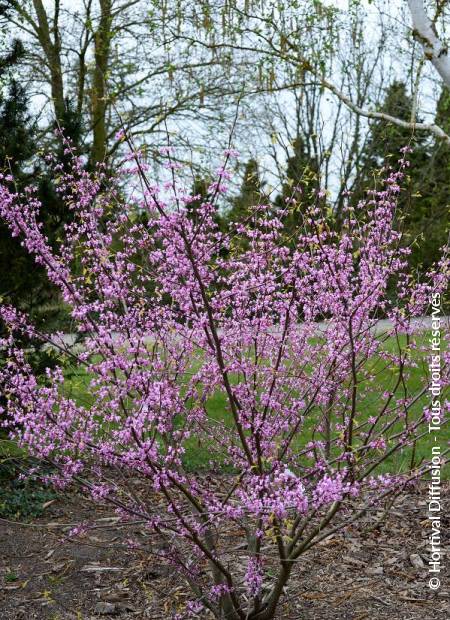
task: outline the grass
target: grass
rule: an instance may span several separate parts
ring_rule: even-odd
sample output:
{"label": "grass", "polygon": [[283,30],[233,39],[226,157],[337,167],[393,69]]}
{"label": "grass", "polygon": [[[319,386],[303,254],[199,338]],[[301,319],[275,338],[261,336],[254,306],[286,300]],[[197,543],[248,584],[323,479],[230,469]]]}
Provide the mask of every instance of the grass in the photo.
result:
{"label": "grass", "polygon": [[[215,469],[224,470],[228,469],[224,463],[224,455],[219,453],[213,454],[211,441],[204,437],[197,435],[185,441],[184,465],[189,470],[193,471],[210,469],[212,460]],[[371,398],[358,401],[358,409],[362,421],[378,413],[381,404],[377,395],[393,389],[398,376],[390,369],[386,369],[382,360],[378,358],[368,361],[378,373],[377,382],[371,392]],[[90,406],[95,397],[89,389],[90,378],[86,373],[75,370],[66,373],[65,393],[86,406]],[[222,423],[225,433],[227,428],[232,432],[233,424],[232,419],[227,407],[226,395],[222,392],[216,392],[205,404],[211,425],[217,422]],[[412,449],[408,448],[389,457],[378,467],[377,473],[393,473],[408,469],[413,456]],[[418,391],[422,385],[427,363],[427,353],[415,351],[414,356],[418,366],[410,369],[407,386],[410,393]],[[417,463],[424,459],[430,459],[432,438],[424,435],[414,448],[414,462]],[[300,450],[311,440],[315,417],[313,412],[295,442],[295,447]],[[429,402],[429,395],[425,394],[411,410],[411,417],[420,415],[424,405]],[[443,425],[440,436],[442,449],[450,442],[450,429]],[[384,350],[394,352],[397,346],[396,341],[391,337],[383,345]],[[426,350],[427,341],[425,335],[419,338],[419,344],[424,345]],[[403,348],[407,342],[403,337],[400,344]],[[398,430],[402,427],[398,424],[393,428]],[[401,395],[402,385],[396,395]],[[448,472],[444,470],[444,475],[448,478]]]}
{"label": "grass", "polygon": [[[229,470],[224,461],[224,454],[213,452],[213,446],[210,439],[197,435],[185,440],[184,466],[191,471],[210,470],[212,462],[215,470]],[[379,358],[368,361],[378,373],[377,382],[371,392],[371,398],[358,401],[358,409],[362,421],[379,412],[380,404],[377,395],[393,389],[398,377],[390,369],[386,369]],[[64,393],[75,399],[78,403],[88,407],[94,402],[95,396],[90,387],[91,378],[83,369],[66,367]],[[226,434],[227,429],[233,432],[233,421],[228,409],[226,395],[222,392],[217,392],[205,403],[210,424],[221,423]],[[413,392],[420,390],[427,364],[427,341],[425,335],[419,338],[419,343],[425,347],[425,353],[416,351],[414,355],[418,367],[412,367],[407,381],[408,391]],[[408,469],[413,455],[410,447],[401,452],[397,452],[383,462],[377,469],[377,473],[393,473]],[[25,451],[19,448],[14,441],[0,437],[0,464],[10,458],[26,457]],[[299,434],[294,441],[295,448],[301,450],[311,439],[317,413],[313,411]],[[432,437],[425,435],[416,445],[414,451],[415,464],[430,457],[431,453]],[[425,394],[411,410],[411,416],[421,415],[422,407],[430,401],[429,394]],[[440,432],[440,444],[443,450],[450,441],[450,428],[443,426]],[[383,343],[383,349],[393,353],[398,345],[392,337]],[[445,478],[450,478],[447,466],[443,472]],[[404,337],[400,343],[402,347],[406,345]],[[399,423],[395,428],[400,429]]]}

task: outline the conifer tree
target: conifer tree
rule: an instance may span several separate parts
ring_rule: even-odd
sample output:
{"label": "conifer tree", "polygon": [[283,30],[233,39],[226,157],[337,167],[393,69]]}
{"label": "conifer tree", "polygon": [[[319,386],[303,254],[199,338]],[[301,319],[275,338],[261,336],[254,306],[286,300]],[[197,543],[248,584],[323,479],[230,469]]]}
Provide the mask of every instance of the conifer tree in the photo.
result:
{"label": "conifer tree", "polygon": [[247,220],[251,214],[251,207],[260,204],[263,200],[263,183],[261,179],[258,162],[252,158],[247,161],[244,171],[239,195],[234,198],[232,202],[232,206],[227,215],[227,219],[231,222],[243,222]]}
{"label": "conifer tree", "polygon": [[[34,135],[34,129],[31,117],[28,111],[28,106],[24,89],[13,77],[14,68],[20,60],[24,50],[21,41],[15,41],[10,49],[0,60],[0,77],[2,88],[0,95],[0,166],[2,171],[13,174],[18,186],[24,186],[31,175],[26,172],[26,163],[32,156],[35,150]],[[0,223],[0,262],[2,266],[0,273],[0,294],[2,298],[28,308],[32,307],[41,278],[37,274],[43,272],[35,263],[33,259],[21,246],[17,238],[12,238],[5,224]]]}
{"label": "conifer tree", "polygon": [[307,140],[299,134],[292,143],[293,154],[289,157],[287,161],[285,178],[282,183],[282,190],[275,200],[275,204],[278,209],[286,212],[286,230],[289,234],[293,234],[295,230],[302,222],[302,214],[305,210],[305,206],[311,204],[320,188],[320,176],[319,165],[316,158],[308,151],[307,144]]}
{"label": "conifer tree", "polygon": [[[42,217],[45,232],[51,244],[54,245],[63,225],[70,220],[70,213],[57,194],[54,183],[48,174],[43,160],[40,155],[37,143],[37,125],[29,109],[28,97],[24,87],[15,76],[15,71],[25,52],[22,42],[16,39],[9,50],[0,58],[0,168],[2,172],[12,174],[18,190],[22,190],[26,185],[33,184],[37,187],[37,194],[43,206]],[[62,319],[59,297],[54,287],[50,284],[43,268],[37,265],[31,256],[22,247],[19,241],[11,236],[4,223],[0,223],[0,296],[4,301],[12,303],[32,313],[36,320],[43,323],[43,328],[51,321]],[[76,145],[80,134],[78,122],[68,107],[67,124],[63,132]],[[65,166],[68,162],[69,155],[65,153],[61,142],[57,139],[53,146],[57,160]],[[48,304],[53,308],[50,313]]]}
{"label": "conifer tree", "polygon": [[[439,249],[448,242],[450,224],[449,212],[450,200],[450,147],[442,141],[435,138],[429,148],[429,155],[425,165],[415,176],[415,193],[411,200],[410,209],[406,211],[405,227],[408,239],[412,246],[411,262],[413,267],[421,271],[425,270],[438,260],[440,253]],[[446,132],[450,131],[450,91],[445,87],[441,93],[437,106],[435,122],[444,128]]]}
{"label": "conifer tree", "polygon": [[[413,150],[410,155],[411,165],[408,185],[398,201],[398,207],[402,215],[399,226],[403,232],[403,243],[411,247],[409,259],[410,265],[420,274],[430,267],[439,257],[439,249],[445,242],[448,235],[448,211],[450,184],[448,174],[450,170],[450,150],[443,142],[431,141],[423,132],[412,135],[410,129],[388,124],[383,120],[372,122],[362,161],[362,165],[353,186],[353,202],[356,203],[367,196],[363,188],[375,187],[378,183],[378,171],[383,164],[395,166],[401,148],[411,143]],[[407,121],[411,120],[412,98],[407,92],[406,85],[402,82],[395,82],[386,90],[386,95],[381,111]],[[436,122],[450,130],[449,110],[450,106],[448,92],[444,90],[437,105]]]}

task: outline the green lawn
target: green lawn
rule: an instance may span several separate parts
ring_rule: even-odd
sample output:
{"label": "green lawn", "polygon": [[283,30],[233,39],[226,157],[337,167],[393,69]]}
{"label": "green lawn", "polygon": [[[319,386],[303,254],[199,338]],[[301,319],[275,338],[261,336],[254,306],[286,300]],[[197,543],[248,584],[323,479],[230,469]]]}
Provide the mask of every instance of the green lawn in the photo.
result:
{"label": "green lawn", "polygon": [[[210,462],[214,463],[215,468],[224,469],[222,454],[213,452],[213,446],[207,438],[197,434],[185,442],[185,466],[190,470],[204,470],[210,468]],[[371,397],[358,401],[359,420],[363,420],[377,413],[380,407],[380,400],[377,395],[393,389],[398,376],[392,370],[384,368],[384,363],[378,358],[366,361],[378,371],[377,382],[371,393]],[[95,397],[90,390],[89,385],[90,378],[86,373],[67,369],[65,391],[82,404],[88,407]],[[206,405],[209,420],[211,424],[218,423],[222,425],[225,433],[227,428],[232,428],[232,420],[227,408],[226,395],[219,391],[209,399]],[[377,469],[377,473],[389,472],[394,473],[408,468],[412,458],[412,450],[408,449],[401,452],[397,452],[390,457]],[[426,353],[414,352],[414,357],[418,365],[411,369],[407,382],[408,389],[414,392],[420,388],[428,362]],[[414,451],[415,463],[430,457],[431,438],[424,436],[416,445]],[[313,411],[308,421],[295,441],[295,445],[300,449],[311,439],[311,431],[314,425],[314,415],[318,413]],[[429,402],[429,395],[425,394],[411,410],[411,418],[421,413],[423,406]],[[450,439],[450,430],[447,425],[442,427],[440,446],[445,449]],[[393,352],[397,346],[394,339],[389,339],[382,345],[385,350]],[[421,344],[426,345],[426,338],[424,334]],[[406,345],[404,338],[400,346]],[[402,385],[397,393],[401,395]],[[394,428],[401,429],[400,424]],[[450,476],[447,470],[446,477]]]}
{"label": "green lawn", "polygon": [[[213,463],[215,469],[225,469],[223,454],[214,451],[211,441],[197,434],[185,442],[185,453],[184,460],[186,468],[190,470],[206,470]],[[393,389],[398,376],[389,369],[385,368],[383,362],[378,358],[366,361],[378,371],[377,382],[371,392],[371,397],[358,402],[359,419],[363,420],[377,413],[380,407],[379,394]],[[95,396],[90,387],[90,376],[82,370],[68,366],[65,373],[66,379],[64,391],[79,403],[87,407],[94,401]],[[233,422],[228,412],[226,396],[223,392],[217,392],[205,403],[210,424],[220,424],[223,430],[221,435],[226,435],[228,427],[231,433]],[[380,473],[401,471],[409,467],[412,456],[411,448],[401,452],[397,452],[386,460],[376,472]],[[414,392],[420,388],[427,365],[427,351],[413,353],[418,366],[411,369],[407,382],[408,389]],[[300,450],[310,441],[317,411],[312,411],[301,432],[295,440],[294,446]],[[6,458],[24,456],[25,452],[19,449],[15,443],[3,436],[0,440],[0,461]],[[417,444],[414,451],[415,463],[419,462],[423,459],[429,459],[431,450],[431,438],[426,434]],[[411,410],[412,418],[421,413],[423,406],[429,402],[429,394],[425,394]],[[450,439],[450,429],[447,425],[442,427],[440,444],[443,450],[448,446]],[[397,346],[394,339],[389,339],[382,345],[385,350],[393,352]],[[443,470],[446,478],[450,477],[448,467]],[[421,344],[427,345],[426,337],[424,334]],[[401,347],[406,343],[402,340]],[[235,376],[234,381],[239,379]]]}

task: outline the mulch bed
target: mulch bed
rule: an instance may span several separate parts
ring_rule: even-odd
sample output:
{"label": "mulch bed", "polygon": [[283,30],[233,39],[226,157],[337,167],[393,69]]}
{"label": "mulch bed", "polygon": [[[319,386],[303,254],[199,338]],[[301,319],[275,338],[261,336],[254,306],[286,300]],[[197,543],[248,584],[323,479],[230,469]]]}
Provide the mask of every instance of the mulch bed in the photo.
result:
{"label": "mulch bed", "polygon": [[[157,543],[140,525],[120,527],[109,506],[95,506],[75,492],[61,496],[46,507],[44,515],[27,525],[0,520],[0,620],[98,620],[103,618],[130,619],[170,619],[176,610],[181,610],[189,595],[179,575],[155,561],[144,548]],[[300,559],[288,588],[285,602],[278,615],[278,620],[450,620],[450,583],[448,579],[450,560],[444,553],[441,574],[441,588],[433,593],[428,586],[429,525],[427,521],[426,487],[422,486],[399,497],[388,515],[383,529],[371,529],[377,514],[372,515],[363,523],[325,541]],[[95,522],[96,527],[81,538],[69,539],[67,535],[72,526],[83,521]],[[443,506],[441,551],[450,551],[450,520]],[[142,545],[134,549],[130,539]]]}

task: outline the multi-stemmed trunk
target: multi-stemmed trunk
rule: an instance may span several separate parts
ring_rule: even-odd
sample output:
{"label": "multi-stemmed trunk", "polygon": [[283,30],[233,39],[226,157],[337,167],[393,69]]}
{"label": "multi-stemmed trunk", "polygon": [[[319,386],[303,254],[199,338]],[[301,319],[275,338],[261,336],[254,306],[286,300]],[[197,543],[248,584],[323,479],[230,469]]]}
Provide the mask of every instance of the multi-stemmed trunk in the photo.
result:
{"label": "multi-stemmed trunk", "polygon": [[271,590],[268,594],[262,601],[258,600],[257,609],[254,605],[254,609],[244,613],[241,609],[236,609],[231,597],[227,594],[222,597],[220,611],[217,620],[273,620],[275,616],[281,596],[282,596],[284,588],[290,576],[293,564],[288,562],[283,563],[278,577]]}

